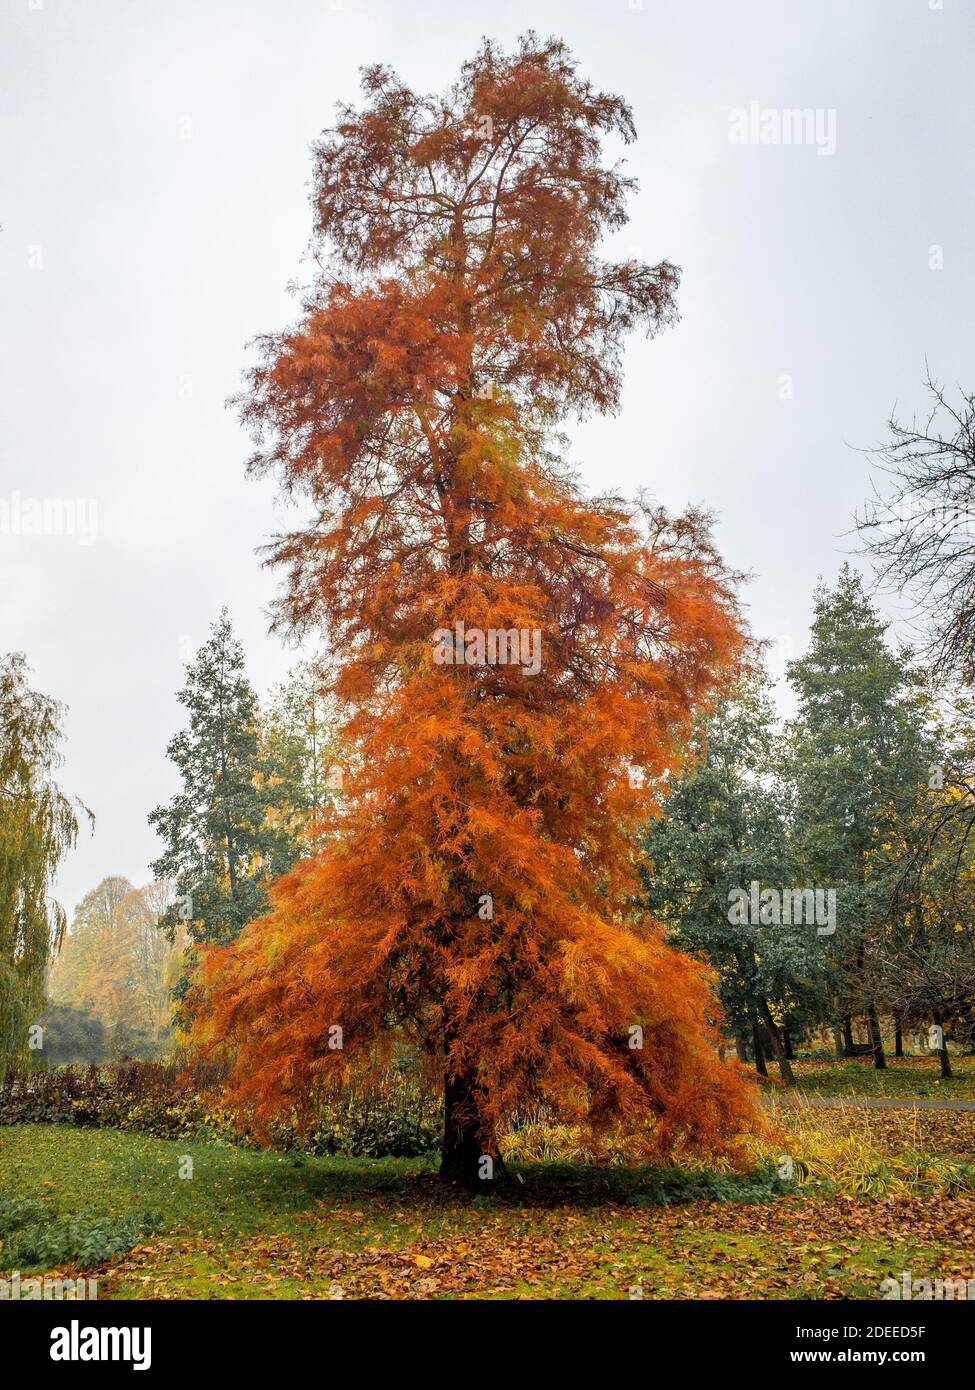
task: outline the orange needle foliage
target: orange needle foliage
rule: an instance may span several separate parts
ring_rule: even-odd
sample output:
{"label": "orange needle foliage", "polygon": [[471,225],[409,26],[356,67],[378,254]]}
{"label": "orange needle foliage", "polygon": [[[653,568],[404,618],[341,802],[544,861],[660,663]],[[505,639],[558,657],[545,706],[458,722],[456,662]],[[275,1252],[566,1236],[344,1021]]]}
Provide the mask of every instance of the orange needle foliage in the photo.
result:
{"label": "orange needle foliage", "polygon": [[[335,661],[334,693],[346,711],[343,798],[327,826],[327,846],[274,887],[272,911],[208,959],[198,1038],[233,1057],[231,1089],[261,1120],[374,1062],[405,1037],[445,1087],[444,1174],[471,1181],[481,1154],[497,1154],[496,1134],[519,1108],[536,1101],[595,1129],[623,1122],[661,1152],[685,1142],[716,1148],[752,1121],[751,1095],[737,1068],[720,1062],[714,1044],[715,1005],[705,967],[668,948],[655,925],[636,916],[635,828],[658,809],[654,789],[679,762],[679,743],[695,711],[727,687],[739,669],[745,642],[731,584],[697,512],[672,521],[660,511],[582,495],[560,456],[559,414],[615,408],[622,335],[635,325],[652,332],[674,317],[675,267],[603,262],[594,252],[603,231],[623,223],[628,179],[601,161],[602,136],[633,137],[629,108],[582,81],[562,44],[527,35],[512,56],[486,43],[445,98],[418,98],[383,67],[365,72],[366,110],[346,109],[316,149],[316,240],[325,266],[293,331],[267,339],[243,409],[259,443],[252,467],[278,472],[289,492],[310,500],[315,513],[308,527],[277,539],[273,558],[288,569],[283,620],[327,635]],[[541,670],[511,664],[437,664],[434,633],[461,620],[470,629],[541,633]]]}

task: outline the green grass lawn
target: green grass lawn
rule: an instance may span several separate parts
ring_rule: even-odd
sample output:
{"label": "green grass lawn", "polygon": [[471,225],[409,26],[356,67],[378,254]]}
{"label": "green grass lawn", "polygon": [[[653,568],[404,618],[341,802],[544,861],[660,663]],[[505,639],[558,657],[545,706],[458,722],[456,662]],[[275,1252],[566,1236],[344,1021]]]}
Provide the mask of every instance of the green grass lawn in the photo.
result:
{"label": "green grass lawn", "polygon": [[[542,1298],[725,1297],[752,1298],[877,1297],[880,1279],[903,1270],[971,1277],[975,1198],[888,1198],[874,1203],[792,1192],[770,1197],[767,1184],[737,1180],[736,1199],[661,1204],[659,1198],[679,1192],[680,1175],[527,1164],[509,1196],[475,1199],[440,1188],[429,1160],[303,1159],[216,1144],[161,1140],[117,1131],[34,1125],[0,1129],[2,1197],[40,1204],[54,1223],[68,1219],[124,1221],[135,1212],[152,1211],[154,1231],[98,1267],[101,1296],[121,1298]],[[186,1156],[193,1160],[193,1177],[178,1176]]]}
{"label": "green grass lawn", "polygon": [[[797,1089],[812,1096],[968,1099],[975,1099],[975,1057],[952,1057],[951,1062],[954,1073],[953,1078],[941,1079],[937,1058],[916,1056],[897,1059],[889,1056],[887,1070],[877,1072],[870,1057],[846,1061],[799,1059],[793,1062]],[[777,1068],[770,1064],[770,1089],[777,1089]]]}

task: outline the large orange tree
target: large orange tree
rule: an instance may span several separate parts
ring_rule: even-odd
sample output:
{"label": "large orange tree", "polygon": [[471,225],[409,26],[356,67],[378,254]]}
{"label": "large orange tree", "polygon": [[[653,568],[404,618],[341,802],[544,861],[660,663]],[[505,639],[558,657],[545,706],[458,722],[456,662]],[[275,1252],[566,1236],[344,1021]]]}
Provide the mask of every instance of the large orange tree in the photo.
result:
{"label": "large orange tree", "polygon": [[751,1104],[743,1079],[714,1049],[714,1002],[705,968],[665,946],[654,923],[637,918],[635,828],[651,814],[693,713],[728,686],[745,646],[732,586],[697,512],[672,520],[656,509],[583,495],[565,461],[559,418],[617,407],[623,335],[639,325],[652,334],[675,317],[676,267],[599,258],[601,234],[623,223],[630,180],[602,157],[604,137],[634,138],[628,105],[583,81],[563,43],[527,35],[511,55],[486,42],[444,97],[418,97],[384,66],[364,71],[365,108],[346,108],[315,148],[314,243],[320,269],[294,329],[265,339],[242,409],[258,443],[252,468],[272,472],[313,511],[308,525],[276,540],[273,558],[288,574],[280,619],[328,640],[346,751],[341,802],[325,827],[325,847],[275,886],[272,911],[208,959],[198,1035],[233,1058],[231,1089],[261,1119],[284,1107],[302,1113],[309,1094],[383,1058],[403,1038],[445,1088],[444,1176],[471,1182],[489,1170],[501,1125],[534,1101],[586,1126],[628,1123],[662,1152],[678,1142],[718,1144],[746,1124]]}

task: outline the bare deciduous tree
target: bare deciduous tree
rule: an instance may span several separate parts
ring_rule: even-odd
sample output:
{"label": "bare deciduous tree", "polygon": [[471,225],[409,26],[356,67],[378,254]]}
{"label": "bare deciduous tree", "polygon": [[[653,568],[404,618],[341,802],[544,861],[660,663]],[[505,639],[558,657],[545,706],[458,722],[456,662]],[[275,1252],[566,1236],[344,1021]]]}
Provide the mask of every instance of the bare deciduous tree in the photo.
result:
{"label": "bare deciduous tree", "polygon": [[908,426],[891,417],[889,442],[876,451],[881,471],[893,485],[886,490],[875,489],[875,496],[857,520],[857,528],[878,567],[880,583],[914,599],[925,649],[937,675],[958,675],[967,681],[975,680],[975,396],[960,389],[958,404],[952,405],[928,371],[925,381],[933,406],[923,426],[915,419]]}

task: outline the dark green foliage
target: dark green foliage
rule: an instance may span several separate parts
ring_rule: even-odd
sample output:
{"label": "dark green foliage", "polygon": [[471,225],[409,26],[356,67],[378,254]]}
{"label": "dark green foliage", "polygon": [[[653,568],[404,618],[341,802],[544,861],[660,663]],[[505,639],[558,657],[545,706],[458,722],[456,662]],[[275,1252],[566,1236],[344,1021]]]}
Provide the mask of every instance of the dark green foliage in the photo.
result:
{"label": "dark green foliage", "polygon": [[782,775],[782,755],[769,694],[752,675],[736,698],[723,702],[698,731],[686,771],[674,783],[664,805],[664,816],[649,826],[644,836],[646,901],[651,913],[666,925],[674,944],[687,951],[704,954],[718,972],[720,996],[728,1025],[749,1041],[756,1025],[764,1029],[769,1010],[783,1023],[799,1019],[824,981],[825,957],[823,939],[812,925],[764,926],[757,922],[729,922],[730,894],[758,881],[762,889],[798,886],[803,882],[788,834],[789,792]]}
{"label": "dark green foliage", "polygon": [[886,627],[866,595],[859,575],[845,564],[834,588],[817,589],[811,641],[806,655],[789,665],[789,678],[798,699],[797,717],[788,727],[787,775],[792,792],[791,832],[797,858],[814,881],[837,891],[838,927],[829,944],[833,988],[823,1013],[836,1025],[852,1013],[869,1013],[877,1066],[884,1064],[875,1011],[885,1003],[884,983],[873,965],[888,930],[896,926],[895,889],[903,868],[897,841],[916,814],[936,751],[930,735],[928,700],[907,651],[893,652],[886,642]]}
{"label": "dark green foliage", "polygon": [[899,820],[910,814],[926,781],[935,750],[926,735],[927,706],[908,652],[893,653],[885,641],[886,626],[865,594],[860,576],[845,565],[833,590],[821,585],[816,594],[811,642],[807,654],[789,665],[789,680],[798,698],[798,714],[788,729],[790,758],[788,773],[794,801],[793,828],[804,862],[823,879],[840,884],[847,923],[866,920],[882,886],[864,884],[864,858]]}
{"label": "dark green foliage", "polygon": [[159,1226],[161,1220],[157,1213],[147,1212],[134,1213],[123,1221],[113,1221],[106,1216],[93,1217],[83,1213],[67,1218],[50,1213],[40,1202],[0,1195],[0,1242],[7,1267],[14,1269],[24,1265],[51,1268],[71,1263],[86,1269],[102,1263],[121,1251],[127,1250]]}
{"label": "dark green foliage", "polygon": [[194,942],[223,943],[234,939],[245,925],[267,909],[267,882],[290,868],[298,853],[286,824],[274,816],[276,767],[261,746],[257,695],[244,674],[244,656],[225,609],[192,664],[186,667],[186,683],[178,698],[189,713],[189,726],[172,739],[167,752],[181,774],[182,788],[167,805],[156,808],[148,817],[165,844],[164,852],[152,866],[156,875],[173,883],[177,900],[162,917],[162,926],[173,930],[184,920]]}
{"label": "dark green foliage", "polygon": [[[769,698],[754,675],[700,727],[686,771],[676,779],[664,804],[664,816],[645,833],[647,905],[682,948],[704,953],[717,970],[726,1019],[743,1046],[772,1045],[785,1081],[789,1079],[785,1026],[794,1041],[809,1029],[828,1024],[851,1040],[851,1018],[866,1016],[877,1066],[884,1065],[879,1018],[884,1009],[911,1018],[895,979],[904,975],[905,961],[898,948],[908,903],[895,894],[905,863],[904,843],[927,793],[928,770],[938,761],[931,702],[908,653],[888,647],[885,628],[856,573],[844,565],[834,587],[818,587],[809,649],[787,672],[797,699],[797,714],[780,733]],[[778,924],[772,911],[766,926],[750,912],[728,921],[729,891],[757,884],[756,899],[767,889],[818,892],[833,903],[832,922]],[[958,1004],[958,990],[939,1006],[945,1015]],[[953,963],[952,981],[968,976]]]}
{"label": "dark green foliage", "polygon": [[670,1205],[703,1200],[747,1202],[765,1202],[797,1189],[796,1181],[779,1178],[774,1167],[769,1167],[745,1174],[679,1169],[647,1170],[641,1181],[641,1190],[627,1199],[627,1205],[640,1206]]}

